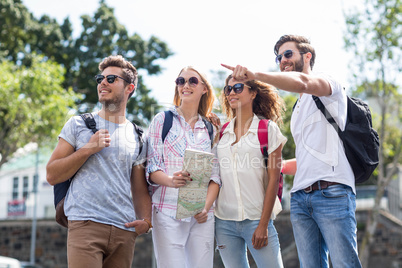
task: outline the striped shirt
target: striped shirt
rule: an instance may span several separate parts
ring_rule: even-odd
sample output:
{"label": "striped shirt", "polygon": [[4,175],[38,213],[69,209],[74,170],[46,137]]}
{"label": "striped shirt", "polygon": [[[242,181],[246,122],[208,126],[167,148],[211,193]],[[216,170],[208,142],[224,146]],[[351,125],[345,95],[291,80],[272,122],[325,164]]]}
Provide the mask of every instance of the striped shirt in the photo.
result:
{"label": "striped shirt", "polygon": [[[162,141],[162,132],[165,116],[164,112],[158,113],[154,118],[150,125],[148,132],[148,158],[146,175],[152,197],[153,207],[162,213],[172,218],[176,219],[176,214],[179,189],[155,184],[150,179],[149,174],[156,171],[160,170],[170,176],[175,172],[182,171],[184,154],[186,148],[214,153],[216,155],[216,145],[211,151],[211,143],[207,129],[199,114],[198,119],[193,130],[183,117],[179,115],[175,107],[170,109],[173,113],[173,119],[172,126],[169,132],[166,136],[164,143]],[[214,157],[211,179],[221,187],[221,181],[219,175],[219,166],[216,156]],[[213,217],[213,205],[208,213],[208,217]],[[181,219],[188,222],[191,218]],[[214,128],[214,137],[216,132]]]}

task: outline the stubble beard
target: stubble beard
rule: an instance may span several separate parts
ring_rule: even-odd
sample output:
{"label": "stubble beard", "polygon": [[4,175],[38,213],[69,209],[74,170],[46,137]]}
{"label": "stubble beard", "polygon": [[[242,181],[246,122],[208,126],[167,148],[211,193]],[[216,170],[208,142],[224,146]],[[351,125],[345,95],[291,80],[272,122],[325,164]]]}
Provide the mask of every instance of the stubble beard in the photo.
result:
{"label": "stubble beard", "polygon": [[125,96],[123,95],[121,96],[117,96],[112,99],[105,100],[100,102],[104,108],[110,112],[114,113],[115,112],[120,110],[122,106],[124,99]]}
{"label": "stubble beard", "polygon": [[[294,66],[293,71],[296,72],[303,72],[304,67],[304,63],[303,58],[299,58],[301,59],[293,63],[293,68]],[[285,70],[281,69],[282,72],[285,72],[283,71]]]}
{"label": "stubble beard", "polygon": [[295,62],[295,66],[294,64],[295,70],[297,72],[303,72],[304,66],[304,62],[302,56],[299,61]]}

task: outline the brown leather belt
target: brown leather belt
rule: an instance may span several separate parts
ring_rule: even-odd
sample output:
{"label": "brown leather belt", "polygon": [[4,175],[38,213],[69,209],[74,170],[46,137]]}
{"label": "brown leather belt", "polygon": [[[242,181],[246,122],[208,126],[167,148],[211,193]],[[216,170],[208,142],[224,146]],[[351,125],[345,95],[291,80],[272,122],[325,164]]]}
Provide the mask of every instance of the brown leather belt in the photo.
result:
{"label": "brown leather belt", "polygon": [[[309,193],[313,191],[321,189],[325,189],[329,187],[330,186],[339,184],[341,183],[333,182],[329,182],[321,180],[319,181],[318,181],[308,187],[304,189],[303,189],[305,193]],[[320,184],[320,188],[319,186]]]}

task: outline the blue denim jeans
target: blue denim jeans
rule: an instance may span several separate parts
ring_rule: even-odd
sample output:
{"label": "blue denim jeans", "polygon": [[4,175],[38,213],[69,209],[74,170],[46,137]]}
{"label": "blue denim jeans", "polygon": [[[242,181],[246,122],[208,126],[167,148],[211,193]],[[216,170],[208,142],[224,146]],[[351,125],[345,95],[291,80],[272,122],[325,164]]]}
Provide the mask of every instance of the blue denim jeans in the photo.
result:
{"label": "blue denim jeans", "polygon": [[258,267],[283,267],[282,259],[278,235],[272,220],[269,221],[268,228],[268,245],[260,249],[254,249],[252,242],[252,236],[259,223],[259,220],[252,220],[236,221],[222,220],[215,217],[215,236],[218,249],[225,267],[235,268],[239,267],[240,268],[249,267],[249,264],[247,256],[247,246]]}
{"label": "blue denim jeans", "polygon": [[341,184],[329,186],[328,188],[307,193],[302,190],[300,190],[291,194],[291,204],[290,215],[301,268],[302,267],[308,268],[313,267],[329,267],[328,252],[334,268],[361,267],[358,256],[357,245],[357,231],[355,215],[356,205],[355,195],[350,187]]}

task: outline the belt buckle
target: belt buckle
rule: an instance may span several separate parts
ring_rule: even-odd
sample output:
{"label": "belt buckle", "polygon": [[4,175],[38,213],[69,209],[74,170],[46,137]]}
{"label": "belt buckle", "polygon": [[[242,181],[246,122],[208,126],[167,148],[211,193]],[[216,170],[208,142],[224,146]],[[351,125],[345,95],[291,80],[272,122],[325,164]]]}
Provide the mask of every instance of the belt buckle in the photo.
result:
{"label": "belt buckle", "polygon": [[305,193],[309,193],[313,191],[313,188],[311,184],[310,186],[304,189],[303,189]]}

